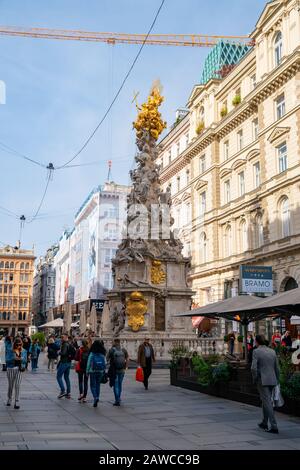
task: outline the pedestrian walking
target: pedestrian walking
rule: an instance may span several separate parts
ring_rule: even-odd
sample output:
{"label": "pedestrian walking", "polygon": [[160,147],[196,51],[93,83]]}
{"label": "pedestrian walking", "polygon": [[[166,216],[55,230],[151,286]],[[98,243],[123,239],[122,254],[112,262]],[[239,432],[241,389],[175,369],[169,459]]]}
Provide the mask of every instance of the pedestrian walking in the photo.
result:
{"label": "pedestrian walking", "polygon": [[29,358],[30,356],[29,349],[30,351],[31,342],[27,336],[28,335],[24,335],[23,342],[23,348],[25,349],[27,353],[26,370],[28,369]]}
{"label": "pedestrian walking", "polygon": [[34,339],[31,344],[29,351],[31,362],[31,364],[32,372],[36,372],[37,368],[38,361],[38,357],[40,349],[39,344],[37,339]]}
{"label": "pedestrian walking", "polygon": [[142,367],[143,368],[144,376],[144,384],[145,390],[148,390],[148,384],[149,378],[152,372],[152,365],[154,361],[155,363],[155,356],[153,347],[150,343],[150,341],[149,337],[146,337],[143,343],[139,346],[138,351],[138,356],[137,361],[138,365]]}
{"label": "pedestrian walking", "polygon": [[249,333],[247,338],[247,342],[248,358],[248,363],[251,364],[252,362],[253,353],[254,341],[252,333]]}
{"label": "pedestrian walking", "polygon": [[7,406],[11,406],[13,395],[14,393],[14,409],[20,409],[19,401],[20,385],[21,385],[22,373],[25,369],[27,360],[27,351],[23,347],[22,343],[22,339],[18,337],[14,342],[12,348],[7,355],[6,360],[7,371],[8,385],[8,389]]}
{"label": "pedestrian walking", "polygon": [[292,340],[291,336],[290,331],[286,331],[282,337],[281,340],[282,346],[284,346],[286,347],[288,351],[292,348]]}
{"label": "pedestrian walking", "polygon": [[78,401],[85,403],[87,395],[88,389],[88,381],[87,364],[90,351],[89,349],[87,340],[82,340],[82,345],[76,352],[75,358],[76,364],[75,369],[78,375],[79,395]]}
{"label": "pedestrian walking", "polygon": [[127,351],[125,348],[121,348],[121,344],[119,339],[115,339],[113,342],[112,348],[110,349],[108,354],[109,368],[110,385],[113,386],[114,393],[115,399],[114,406],[120,406],[122,389],[122,385],[125,373],[129,363],[129,356]]}
{"label": "pedestrian walking", "polygon": [[[278,428],[274,413],[272,401],[272,396],[273,390],[279,381],[279,369],[278,360],[275,351],[265,345],[265,337],[262,335],[257,335],[255,340],[257,348],[253,350],[252,364],[251,368],[254,384],[256,382],[262,403],[263,421],[257,425],[266,431],[270,433],[278,434]],[[270,430],[268,427],[268,422],[270,422]]]}
{"label": "pedestrian walking", "polygon": [[235,337],[235,335],[233,331],[228,335],[229,339],[229,351],[230,355],[233,355],[234,353]]}
{"label": "pedestrian walking", "polygon": [[58,351],[59,349],[53,338],[51,337],[48,342],[48,349],[47,353],[48,361],[48,371],[50,371],[50,367],[52,372],[54,371],[55,365],[57,361],[58,355]]}
{"label": "pedestrian walking", "polygon": [[[69,343],[67,334],[62,334],[61,340],[60,359],[57,368],[57,381],[61,391],[57,398],[65,397],[69,399],[71,398],[71,386],[69,378],[72,360],[75,358],[75,351],[72,345]],[[64,377],[65,385],[63,379]]]}
{"label": "pedestrian walking", "polygon": [[2,337],[0,339],[0,365],[2,365],[2,370],[5,371],[5,339],[6,338]]}
{"label": "pedestrian walking", "polygon": [[92,345],[90,351],[87,364],[87,368],[86,370],[89,375],[90,379],[90,386],[91,390],[94,400],[93,406],[97,407],[99,401],[100,393],[100,387],[101,381],[105,372],[106,366],[106,361],[105,357],[106,355],[106,351],[104,347],[103,341],[99,340],[95,340]]}

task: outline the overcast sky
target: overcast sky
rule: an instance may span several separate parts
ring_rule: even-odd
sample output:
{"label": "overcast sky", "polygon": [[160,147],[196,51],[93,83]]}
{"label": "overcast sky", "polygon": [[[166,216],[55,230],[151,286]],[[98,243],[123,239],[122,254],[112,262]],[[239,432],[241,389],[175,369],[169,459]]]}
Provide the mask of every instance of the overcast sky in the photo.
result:
{"label": "overcast sky", "polygon": [[[72,157],[98,123],[136,55],[139,45],[110,45],[98,43],[8,37],[0,36],[0,79],[6,83],[6,105],[0,105],[0,141],[21,153],[46,164],[50,162],[57,166]],[[22,242],[24,248],[35,246],[37,256],[43,254],[50,245],[58,240],[63,230],[72,227],[74,214],[93,187],[105,182],[107,174],[107,160],[113,160],[112,177],[115,182],[129,185],[128,171],[132,168],[135,149],[135,138],[132,126],[136,111],[132,101],[135,92],[139,92],[138,101],[145,100],[154,79],[161,79],[165,100],[161,111],[169,126],[174,122],[176,109],[185,106],[193,86],[199,82],[204,60],[209,50],[205,48],[146,46],[111,113],[92,141],[73,164],[99,162],[94,165],[56,171],[41,210],[41,218],[25,226]],[[162,0],[0,0],[0,25],[138,33],[146,33]],[[166,0],[163,8],[152,33],[190,33],[240,35],[251,33],[266,2],[262,0]],[[37,210],[46,182],[47,171],[0,149],[0,205],[15,213],[29,218]],[[17,219],[6,215],[0,206],[0,242],[14,245],[19,237],[19,223]]]}

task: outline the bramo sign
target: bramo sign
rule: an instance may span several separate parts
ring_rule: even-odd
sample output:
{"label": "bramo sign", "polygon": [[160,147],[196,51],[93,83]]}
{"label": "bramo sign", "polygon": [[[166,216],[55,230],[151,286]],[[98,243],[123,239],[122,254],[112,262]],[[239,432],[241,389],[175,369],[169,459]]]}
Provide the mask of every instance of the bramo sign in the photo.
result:
{"label": "bramo sign", "polygon": [[246,266],[242,265],[240,268],[240,293],[264,293],[273,294],[272,267]]}

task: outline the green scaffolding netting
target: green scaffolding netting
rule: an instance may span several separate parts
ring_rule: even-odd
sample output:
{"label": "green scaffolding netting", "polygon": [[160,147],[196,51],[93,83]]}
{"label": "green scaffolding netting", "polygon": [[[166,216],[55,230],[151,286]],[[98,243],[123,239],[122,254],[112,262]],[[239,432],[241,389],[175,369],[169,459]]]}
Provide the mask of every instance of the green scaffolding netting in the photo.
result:
{"label": "green scaffolding netting", "polygon": [[218,79],[223,78],[227,75],[228,68],[232,67],[237,64],[248,51],[251,47],[249,46],[221,40],[211,51],[208,55],[205,61],[201,78],[201,84],[206,84],[209,80],[214,79]]}

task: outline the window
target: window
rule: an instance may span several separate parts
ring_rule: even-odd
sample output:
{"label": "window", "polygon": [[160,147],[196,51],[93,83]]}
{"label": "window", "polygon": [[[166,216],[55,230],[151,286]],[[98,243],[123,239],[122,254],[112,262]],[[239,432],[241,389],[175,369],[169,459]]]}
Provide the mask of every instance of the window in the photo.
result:
{"label": "window", "polygon": [[11,262],[10,265],[10,269],[14,269],[14,262]]}
{"label": "window", "polygon": [[188,203],[186,205],[186,224],[189,224],[191,219],[191,205],[192,204]]}
{"label": "window", "polygon": [[168,163],[170,164],[172,160],[172,157],[171,148],[168,152]]}
{"label": "window", "polygon": [[242,150],[243,146],[243,132],[241,129],[239,132],[238,130],[237,137],[237,147],[238,151]]}
{"label": "window", "polygon": [[2,260],[0,263],[0,269],[3,269],[4,267],[4,263]]}
{"label": "window", "polygon": [[282,235],[283,238],[290,236],[290,218],[289,201],[287,197],[286,197],[282,199],[280,207],[281,213]]}
{"label": "window", "polygon": [[257,140],[258,138],[259,127],[258,126],[258,118],[257,118],[252,121],[252,126],[253,140]]}
{"label": "window", "polygon": [[282,35],[281,31],[278,31],[275,37],[274,46],[274,52],[275,66],[281,65],[280,64],[282,60],[282,50],[283,46]]}
{"label": "window", "polygon": [[258,188],[260,185],[260,162],[256,162],[253,166],[254,180],[254,188]]}
{"label": "window", "polygon": [[110,289],[112,286],[112,277],[110,273],[105,273],[104,276],[104,286],[106,289]]}
{"label": "window", "polygon": [[5,262],[5,269],[9,269],[9,262]]}
{"label": "window", "polygon": [[207,259],[207,241],[206,234],[203,232],[200,236],[200,262],[203,263],[201,264],[206,263]]}
{"label": "window", "polygon": [[20,269],[23,270],[24,270],[25,266],[25,264],[23,261],[20,266]]}
{"label": "window", "polygon": [[25,286],[21,287],[20,288],[19,290],[20,294],[28,294],[28,287],[23,287]]}
{"label": "window", "polygon": [[224,160],[228,160],[229,156],[229,141],[225,141],[224,144]]}
{"label": "window", "polygon": [[177,179],[177,191],[180,191],[180,176],[178,176]]}
{"label": "window", "polygon": [[261,247],[264,243],[263,224],[262,216],[260,215],[256,217],[256,222],[255,226],[256,232],[256,244],[255,242],[256,247]]}
{"label": "window", "polygon": [[176,156],[178,157],[180,154],[180,142],[177,142],[176,147]]}
{"label": "window", "polygon": [[276,114],[277,120],[283,117],[285,113],[285,98],[284,94],[281,94],[276,100]]}
{"label": "window", "polygon": [[239,196],[243,196],[245,193],[245,175],[243,170],[242,172],[240,172],[238,176],[239,176]]}
{"label": "window", "polygon": [[240,225],[240,252],[244,252],[248,250],[248,238],[247,229],[247,225],[245,220],[243,220]]}
{"label": "window", "polygon": [[200,217],[202,214],[203,216],[206,211],[206,192],[204,192],[200,194],[200,200],[199,213]]}
{"label": "window", "polygon": [[188,132],[185,136],[185,147],[187,148],[189,144],[189,134]]}
{"label": "window", "polygon": [[105,265],[110,265],[111,261],[111,253],[110,249],[105,249],[104,262]]}
{"label": "window", "polygon": [[190,174],[189,170],[186,170],[186,185],[189,185],[190,179]]}
{"label": "window", "polygon": [[4,280],[3,279],[3,273],[0,273],[0,281]]}
{"label": "window", "polygon": [[27,262],[25,266],[25,269],[28,270],[30,269],[29,263]]}
{"label": "window", "polygon": [[226,180],[228,181],[225,181],[224,186],[224,196],[225,204],[229,203],[231,199],[230,188],[230,180]]}
{"label": "window", "polygon": [[9,280],[12,281],[13,281],[13,275],[11,272],[9,275]]}
{"label": "window", "polygon": [[199,167],[200,173],[200,174],[204,173],[206,170],[206,159],[205,155],[204,155],[200,157],[199,163],[200,169]]}
{"label": "window", "polygon": [[279,167],[279,171],[280,173],[286,171],[287,169],[287,149],[286,142],[284,142],[284,143],[277,147],[278,157]]}
{"label": "window", "polygon": [[[23,307],[23,300],[21,297],[19,300],[19,307]],[[24,298],[24,300],[25,300],[25,299]]]}
{"label": "window", "polygon": [[225,255],[226,257],[231,256],[232,252],[232,240],[231,227],[229,226],[227,226],[225,230],[225,235],[224,239],[225,247],[224,245],[225,251]]}
{"label": "window", "polygon": [[252,90],[256,88],[256,83],[257,85],[256,78],[256,74],[253,74],[250,78],[251,84],[251,88]]}

